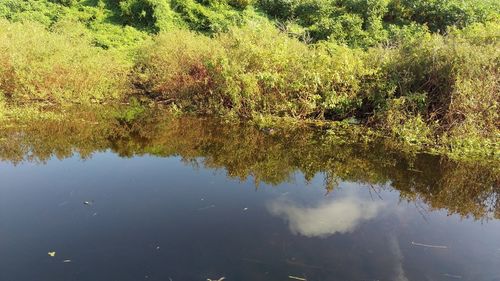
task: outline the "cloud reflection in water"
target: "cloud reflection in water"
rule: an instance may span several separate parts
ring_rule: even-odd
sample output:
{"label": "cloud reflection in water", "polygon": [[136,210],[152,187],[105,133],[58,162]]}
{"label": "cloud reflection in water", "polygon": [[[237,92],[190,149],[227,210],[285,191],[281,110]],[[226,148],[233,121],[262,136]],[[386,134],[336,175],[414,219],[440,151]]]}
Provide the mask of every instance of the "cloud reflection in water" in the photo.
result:
{"label": "cloud reflection in water", "polygon": [[280,217],[288,221],[290,230],[295,234],[299,234],[308,237],[326,237],[338,233],[348,233],[354,231],[359,224],[372,219],[376,217],[383,207],[384,203],[380,201],[364,201],[354,196],[350,196],[322,203],[314,207],[309,207],[299,206],[297,203],[281,199],[273,202],[268,205],[268,209],[272,215]]}

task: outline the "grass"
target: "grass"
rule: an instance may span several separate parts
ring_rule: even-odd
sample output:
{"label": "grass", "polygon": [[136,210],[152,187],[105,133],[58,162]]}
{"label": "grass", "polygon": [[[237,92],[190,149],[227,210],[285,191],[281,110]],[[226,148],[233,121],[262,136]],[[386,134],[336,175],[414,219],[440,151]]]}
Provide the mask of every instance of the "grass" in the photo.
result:
{"label": "grass", "polygon": [[12,104],[20,104],[43,103],[55,105],[101,103],[120,99],[127,92],[127,64],[99,48],[92,46],[83,32],[73,31],[68,33],[52,32],[47,31],[43,26],[33,23],[12,23],[2,20],[0,24],[0,91],[3,95],[3,101]]}

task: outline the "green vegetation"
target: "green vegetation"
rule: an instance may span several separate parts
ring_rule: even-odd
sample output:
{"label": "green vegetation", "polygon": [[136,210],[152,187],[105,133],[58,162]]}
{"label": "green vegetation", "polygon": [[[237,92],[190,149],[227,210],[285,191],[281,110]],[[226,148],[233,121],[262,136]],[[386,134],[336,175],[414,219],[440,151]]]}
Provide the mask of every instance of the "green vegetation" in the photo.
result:
{"label": "green vegetation", "polygon": [[24,103],[41,102],[53,104],[101,102],[116,99],[122,96],[127,89],[127,67],[125,63],[118,61],[115,56],[110,56],[101,49],[90,45],[84,35],[75,30],[74,33],[59,34],[58,32],[48,32],[39,25],[30,23],[22,24],[16,23],[12,24],[0,20],[0,92],[5,103]]}
{"label": "green vegetation", "polygon": [[[405,146],[439,150],[459,157],[496,158],[500,152],[498,148],[499,126],[500,4],[493,0],[416,0],[187,0],[32,0],[28,1],[6,0],[0,3],[0,119],[16,119],[47,111],[47,105],[59,109],[74,104],[128,103],[131,98],[142,102],[166,104],[177,112],[215,115],[261,121],[282,118],[288,120],[340,121],[345,123],[360,123],[396,140]],[[123,120],[135,117],[133,109]]]}

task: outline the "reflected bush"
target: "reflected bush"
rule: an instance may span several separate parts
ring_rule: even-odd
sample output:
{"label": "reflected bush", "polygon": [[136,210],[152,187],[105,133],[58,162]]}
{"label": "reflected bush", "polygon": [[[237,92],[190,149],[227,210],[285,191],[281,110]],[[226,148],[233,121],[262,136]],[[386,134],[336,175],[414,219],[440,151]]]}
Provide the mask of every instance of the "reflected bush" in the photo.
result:
{"label": "reflected bush", "polygon": [[0,132],[0,159],[17,163],[28,161],[44,162],[54,157],[61,159],[78,155],[87,159],[93,153],[110,149],[122,157],[132,157],[142,155],[153,155],[162,157],[179,156],[189,165],[201,165],[208,169],[223,170],[230,177],[242,180],[254,179],[257,187],[261,184],[277,185],[286,182],[294,181],[299,172],[308,182],[317,176],[323,177],[325,192],[332,192],[341,181],[355,182],[370,188],[396,188],[403,200],[422,200],[432,209],[443,209],[453,214],[479,219],[498,218],[500,186],[499,167],[496,162],[457,162],[447,158],[424,154],[409,154],[395,151],[386,140],[368,144],[358,141],[355,135],[348,138],[353,142],[340,142],[328,137],[322,132],[305,127],[296,127],[285,130],[277,129],[271,132],[253,126],[228,124],[220,120],[185,117],[175,118],[164,114],[141,112],[125,122],[119,117],[124,115],[122,109],[114,109],[106,113],[74,113],[74,118],[51,121],[36,121],[3,128]]}

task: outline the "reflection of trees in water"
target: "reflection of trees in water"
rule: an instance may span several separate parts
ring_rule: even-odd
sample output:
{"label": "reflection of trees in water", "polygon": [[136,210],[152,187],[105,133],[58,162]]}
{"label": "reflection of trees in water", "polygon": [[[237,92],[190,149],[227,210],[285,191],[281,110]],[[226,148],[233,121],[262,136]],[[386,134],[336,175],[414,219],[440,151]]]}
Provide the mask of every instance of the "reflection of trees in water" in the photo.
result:
{"label": "reflection of trees in water", "polygon": [[400,192],[403,199],[410,200],[421,199],[431,207],[479,219],[491,217],[500,218],[499,184],[500,180],[498,163],[477,163],[457,162],[441,157],[426,155],[410,155],[387,149],[383,143],[367,144],[360,142],[341,142],[328,140],[320,131],[303,128],[269,131],[259,130],[252,126],[226,124],[217,121],[197,118],[144,117],[131,122],[126,122],[113,118],[104,119],[88,113],[79,113],[66,120],[56,121],[33,122],[5,128],[0,132],[0,158],[15,163],[26,161],[44,162],[52,157],[65,158],[77,153],[84,158],[90,157],[92,153],[109,149],[123,157],[146,154],[161,156],[181,156],[186,162],[212,169],[224,169],[230,177],[242,179],[253,177],[256,183],[263,182],[274,185],[291,180],[296,172],[302,172],[308,181],[318,174],[323,174],[327,191],[334,189],[341,180],[377,185],[389,184]]}

